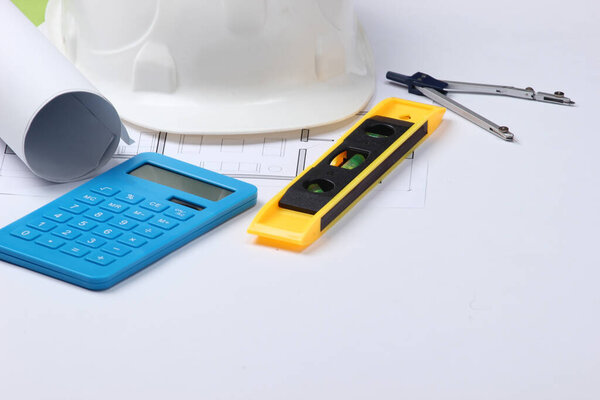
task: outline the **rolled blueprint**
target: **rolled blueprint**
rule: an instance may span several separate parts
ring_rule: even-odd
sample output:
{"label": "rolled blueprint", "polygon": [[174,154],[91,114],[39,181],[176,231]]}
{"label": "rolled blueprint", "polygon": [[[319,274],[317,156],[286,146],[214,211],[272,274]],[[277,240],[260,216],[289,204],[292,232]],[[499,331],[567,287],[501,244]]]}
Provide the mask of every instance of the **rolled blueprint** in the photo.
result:
{"label": "rolled blueprint", "polygon": [[0,137],[37,176],[53,182],[66,182],[85,178],[108,161],[115,152],[121,137],[130,142],[116,110],[44,36],[9,0],[0,0]]}

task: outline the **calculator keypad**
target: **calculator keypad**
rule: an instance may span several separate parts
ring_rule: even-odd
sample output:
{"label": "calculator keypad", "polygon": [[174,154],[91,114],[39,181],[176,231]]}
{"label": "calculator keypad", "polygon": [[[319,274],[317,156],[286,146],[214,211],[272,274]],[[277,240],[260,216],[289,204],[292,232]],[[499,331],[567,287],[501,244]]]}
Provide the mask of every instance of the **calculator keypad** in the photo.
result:
{"label": "calculator keypad", "polygon": [[80,232],[74,229],[62,227],[59,227],[53,231],[52,230],[52,234],[56,236],[64,239],[71,240],[78,238],[81,234]]}
{"label": "calculator keypad", "polygon": [[96,223],[89,220],[85,218],[77,218],[73,220],[67,224],[72,227],[77,228],[83,231],[88,231],[96,227],[97,225]]}
{"label": "calculator keypad", "polygon": [[84,260],[98,267],[105,267],[126,256],[135,249],[139,249],[160,237],[196,215],[197,211],[162,201],[146,199],[140,195],[106,186],[94,188],[84,194],[59,202],[57,208],[52,207],[39,218],[32,219],[25,225],[11,232],[11,235],[26,241],[34,242],[37,246],[56,251],[78,259]]}
{"label": "calculator keypad", "polygon": [[86,260],[102,266],[106,266],[110,264],[116,260],[114,257],[109,256],[104,253],[96,252],[89,254],[89,256],[85,258],[87,259]]}
{"label": "calculator keypad", "polygon": [[62,247],[60,251],[68,255],[78,258],[80,258],[86,255],[91,251],[87,249],[82,246],[76,245],[73,246],[69,245],[68,246]]}
{"label": "calculator keypad", "polygon": [[144,238],[131,234],[127,234],[122,236],[118,239],[118,242],[129,246],[134,248],[138,248],[142,246],[147,243],[147,240],[143,239]]}
{"label": "calculator keypad", "polygon": [[93,205],[97,205],[103,202],[104,198],[101,196],[95,194],[89,193],[83,195],[76,199],[78,201],[86,204]]}
{"label": "calculator keypad", "polygon": [[169,206],[163,202],[151,201],[148,201],[141,203],[140,207],[156,212],[162,212],[166,210]]}
{"label": "calculator keypad", "polygon": [[95,209],[85,214],[85,216],[99,222],[105,222],[113,218],[113,215],[109,212],[97,209]]}
{"label": "calculator keypad", "polygon": [[27,241],[31,241],[35,239],[41,235],[37,232],[31,229],[25,229],[19,229],[11,232],[11,235]]}
{"label": "calculator keypad", "polygon": [[169,230],[173,229],[174,228],[179,225],[178,223],[171,219],[159,216],[157,216],[149,221],[149,224],[153,225],[162,229]]}
{"label": "calculator keypad", "polygon": [[96,236],[87,234],[77,240],[77,243],[82,244],[88,247],[93,248],[98,248],[105,244],[107,242],[106,241]]}
{"label": "calculator keypad", "polygon": [[117,189],[110,186],[99,186],[92,189],[91,190],[92,192],[103,195],[103,196],[110,197],[115,195],[121,191]]}
{"label": "calculator keypad", "polygon": [[66,242],[62,240],[49,236],[43,235],[40,239],[36,240],[36,242],[35,243],[48,248],[52,249],[56,249],[64,245]]}
{"label": "calculator keypad", "polygon": [[41,219],[30,223],[26,226],[33,228],[42,232],[48,232],[55,228],[57,224]]}
{"label": "calculator keypad", "polygon": [[173,207],[168,210],[165,214],[166,216],[175,218],[176,219],[183,221],[187,221],[189,219],[193,216],[193,212],[191,209],[187,209],[180,207]]}
{"label": "calculator keypad", "polygon": [[151,212],[146,210],[138,209],[132,209],[123,214],[127,217],[129,217],[135,219],[139,221],[144,222],[153,217],[155,215]]}
{"label": "calculator keypad", "polygon": [[123,212],[129,208],[129,207],[122,203],[121,203],[114,201],[108,201],[101,206],[102,209],[118,214]]}
{"label": "calculator keypad", "polygon": [[112,219],[109,223],[109,225],[128,231],[132,229],[138,225],[138,223],[133,220],[127,218],[123,218],[119,217],[119,218]]}
{"label": "calculator keypad", "polygon": [[163,232],[158,228],[147,225],[142,225],[133,230],[133,233],[143,236],[150,239],[154,239],[160,236]]}
{"label": "calculator keypad", "polygon": [[44,214],[44,217],[53,221],[61,223],[66,222],[73,218],[73,216],[68,213],[64,211],[59,210],[55,210],[55,211],[48,213]]}
{"label": "calculator keypad", "polygon": [[101,249],[102,251],[119,257],[123,257],[131,252],[131,249],[130,249],[125,246],[119,245],[108,245],[106,246],[105,246]]}
{"label": "calculator keypad", "polygon": [[135,205],[139,203],[145,199],[141,196],[137,194],[128,192],[123,192],[117,196],[116,199],[117,200],[128,203],[129,204]]}
{"label": "calculator keypad", "polygon": [[88,210],[89,210],[89,207],[83,205],[75,202],[73,202],[60,206],[61,211],[62,210],[67,211],[72,214],[79,215]]}
{"label": "calculator keypad", "polygon": [[99,229],[94,231],[95,234],[100,236],[106,239],[115,239],[120,236],[123,233],[116,228],[106,227],[103,229]]}

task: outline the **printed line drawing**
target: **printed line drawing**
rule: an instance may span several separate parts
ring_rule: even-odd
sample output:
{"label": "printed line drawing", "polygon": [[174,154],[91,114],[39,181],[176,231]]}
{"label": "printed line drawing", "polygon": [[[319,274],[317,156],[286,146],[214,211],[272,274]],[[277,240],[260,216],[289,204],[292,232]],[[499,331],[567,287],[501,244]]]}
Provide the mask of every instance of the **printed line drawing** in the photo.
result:
{"label": "printed line drawing", "polygon": [[[185,135],[143,131],[134,127],[127,125],[130,134],[135,141],[131,146],[121,142],[111,161],[97,173],[101,173],[131,157],[143,152],[156,152],[236,178],[246,180],[259,187],[259,194],[267,198],[275,194],[284,186],[317,160],[326,151],[331,147],[338,138],[350,128],[363,113],[359,114],[353,121],[347,121],[333,126],[264,135],[235,135],[231,136]],[[378,198],[378,204],[384,207],[423,207],[425,200],[425,192],[427,177],[427,161],[415,157],[413,152],[401,166],[386,179],[386,184],[375,188]],[[81,183],[55,184],[43,180],[33,175],[4,142],[0,142],[0,193],[45,196],[55,196],[72,189]]]}
{"label": "printed line drawing", "polygon": [[151,132],[136,131],[129,130],[130,135],[135,142],[131,145],[127,145],[122,140],[112,158],[120,158],[127,159],[144,152],[160,152],[161,140],[164,142],[166,135],[161,133]]}
{"label": "printed line drawing", "polygon": [[296,176],[297,176],[306,169],[306,162],[307,150],[305,149],[300,149],[298,155],[298,159],[296,171]]}
{"label": "printed line drawing", "polygon": [[196,136],[168,134],[165,143],[165,149],[164,154],[209,169],[237,178],[252,179],[292,180],[306,167],[308,152],[313,153],[317,156],[323,153],[333,142],[334,138],[322,138],[314,139],[310,137],[310,130],[304,129],[297,133],[276,134],[267,136],[238,136],[228,137]]}

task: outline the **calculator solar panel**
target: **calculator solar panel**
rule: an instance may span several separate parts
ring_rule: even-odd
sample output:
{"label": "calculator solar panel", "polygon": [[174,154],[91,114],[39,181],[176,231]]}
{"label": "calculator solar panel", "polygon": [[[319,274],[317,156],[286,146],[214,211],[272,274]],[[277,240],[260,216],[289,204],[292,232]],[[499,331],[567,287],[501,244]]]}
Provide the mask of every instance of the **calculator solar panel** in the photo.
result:
{"label": "calculator solar panel", "polygon": [[89,289],[101,290],[112,286],[193,239],[256,204],[257,190],[253,185],[155,153],[143,153],[99,176],[19,220],[0,230],[0,258],[13,263]]}

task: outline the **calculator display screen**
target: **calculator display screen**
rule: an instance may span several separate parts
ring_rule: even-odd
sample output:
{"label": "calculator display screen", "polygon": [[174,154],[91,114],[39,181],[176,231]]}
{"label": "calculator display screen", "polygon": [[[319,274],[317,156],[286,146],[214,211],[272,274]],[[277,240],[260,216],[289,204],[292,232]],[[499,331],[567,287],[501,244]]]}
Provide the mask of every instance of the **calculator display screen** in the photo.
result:
{"label": "calculator display screen", "polygon": [[191,194],[213,201],[218,201],[233,193],[232,191],[195,179],[149,164],[145,164],[140,167],[128,173],[131,175]]}

